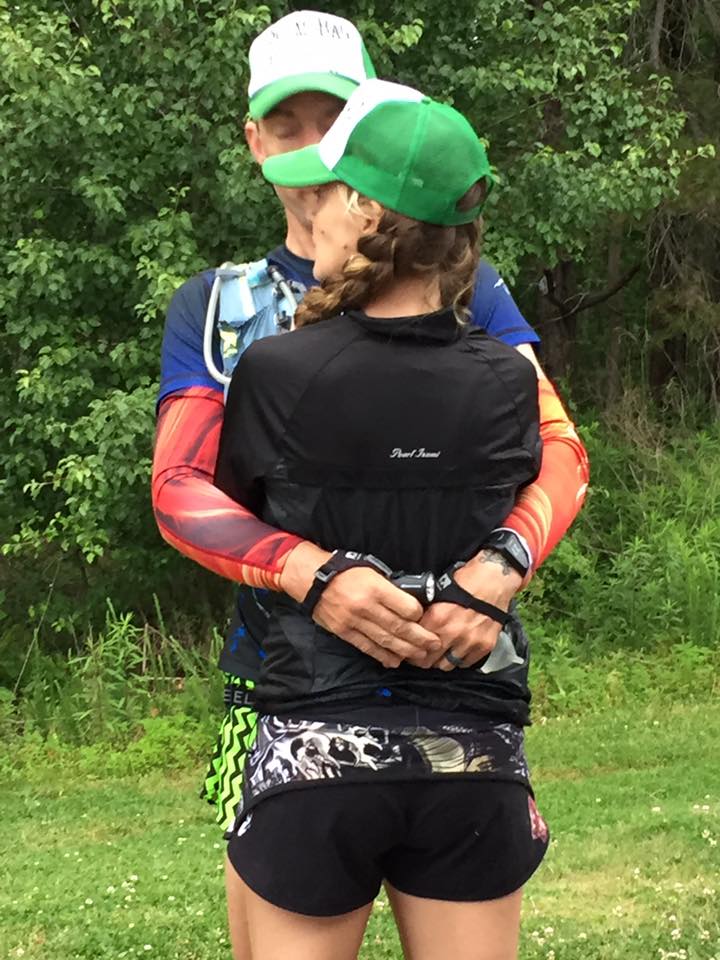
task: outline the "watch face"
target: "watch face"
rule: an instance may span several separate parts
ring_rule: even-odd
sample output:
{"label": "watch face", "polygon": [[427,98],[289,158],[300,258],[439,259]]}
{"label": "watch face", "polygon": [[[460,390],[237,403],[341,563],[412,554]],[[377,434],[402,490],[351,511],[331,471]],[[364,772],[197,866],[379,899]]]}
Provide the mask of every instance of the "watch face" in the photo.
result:
{"label": "watch face", "polygon": [[490,538],[489,544],[491,548],[494,546],[501,552],[503,552],[521,568],[518,572],[526,573],[529,568],[529,558],[526,551],[516,535],[508,531],[503,531]]}
{"label": "watch face", "polygon": [[527,560],[524,549],[521,546],[514,538],[508,538],[506,545],[506,547],[519,562],[526,566],[527,564]]}

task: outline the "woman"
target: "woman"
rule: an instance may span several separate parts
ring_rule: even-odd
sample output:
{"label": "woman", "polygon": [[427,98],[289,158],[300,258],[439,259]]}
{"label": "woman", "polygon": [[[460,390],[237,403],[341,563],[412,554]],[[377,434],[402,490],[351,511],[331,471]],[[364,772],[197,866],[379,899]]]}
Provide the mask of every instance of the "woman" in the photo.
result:
{"label": "woman", "polygon": [[[319,145],[269,159],[262,168],[270,181],[283,186],[320,186],[320,207],[314,222],[315,275],[323,284],[305,297],[295,333],[254,343],[239,362],[229,393],[216,474],[217,485],[268,522],[320,544],[328,551],[302,604],[281,596],[270,620],[257,696],[259,735],[246,767],[244,798],[229,845],[229,856],[248,889],[250,935],[256,960],[351,960],[357,953],[373,900],[385,880],[406,953],[412,960],[512,960],[517,954],[521,889],[545,854],[548,830],[534,807],[524,755],[522,727],[528,720],[527,648],[516,618],[462,590],[462,572],[538,470],[540,454],[535,370],[518,352],[461,324],[478,258],[478,218],[492,178],[483,148],[462,115],[406,87],[374,80],[361,85]],[[419,600],[468,606],[503,623],[502,641],[485,662],[468,670],[453,651],[408,648],[392,669],[365,655],[313,621],[314,605],[336,575],[361,585],[402,572]],[[428,572],[439,576],[435,596]]]}

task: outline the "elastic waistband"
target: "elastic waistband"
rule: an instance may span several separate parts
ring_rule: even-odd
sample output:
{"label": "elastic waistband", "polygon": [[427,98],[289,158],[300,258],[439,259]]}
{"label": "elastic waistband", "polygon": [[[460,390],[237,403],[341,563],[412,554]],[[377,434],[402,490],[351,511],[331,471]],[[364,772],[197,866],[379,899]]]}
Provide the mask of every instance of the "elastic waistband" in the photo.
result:
{"label": "elastic waistband", "polygon": [[254,707],[254,691],[241,682],[241,684],[235,681],[226,684],[223,697],[226,709],[233,707]]}

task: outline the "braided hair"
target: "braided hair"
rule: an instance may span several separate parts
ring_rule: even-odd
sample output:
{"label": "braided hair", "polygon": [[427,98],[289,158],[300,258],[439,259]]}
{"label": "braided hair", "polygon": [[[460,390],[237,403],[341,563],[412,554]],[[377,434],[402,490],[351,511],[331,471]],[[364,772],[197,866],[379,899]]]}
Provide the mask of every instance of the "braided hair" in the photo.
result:
{"label": "braided hair", "polygon": [[[457,226],[440,226],[415,220],[385,208],[375,233],[358,239],[357,252],[349,257],[339,273],[329,276],[306,294],[296,313],[296,326],[304,326],[329,318],[345,310],[362,308],[371,298],[387,289],[394,281],[411,277],[438,277],[442,305],[453,306],[460,323],[466,319],[480,253],[481,219]],[[458,202],[458,210],[470,209],[479,203],[486,189],[484,181],[478,181]],[[366,199],[344,184],[332,185],[347,192],[347,211],[359,213]]]}

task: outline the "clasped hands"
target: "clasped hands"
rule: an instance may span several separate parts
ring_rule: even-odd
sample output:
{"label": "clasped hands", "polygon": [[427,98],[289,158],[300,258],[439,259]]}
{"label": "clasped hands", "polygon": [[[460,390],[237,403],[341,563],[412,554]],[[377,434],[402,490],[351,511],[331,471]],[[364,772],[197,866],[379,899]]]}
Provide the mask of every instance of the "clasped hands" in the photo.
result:
{"label": "clasped hands", "polygon": [[[456,669],[445,655],[451,650],[455,660],[462,660],[463,668],[472,667],[494,650],[501,628],[499,623],[473,610],[450,603],[435,603],[426,609],[415,599],[392,584],[376,570],[358,566],[335,576],[320,597],[313,615],[318,624],[388,667],[396,667],[405,661],[422,668]],[[461,587],[475,596],[505,610],[522,584],[522,577],[500,560],[495,561],[492,551],[482,551],[455,572],[455,580]],[[316,571],[331,555],[308,541],[297,546],[288,557],[280,582],[282,590],[300,602],[306,594]]]}

